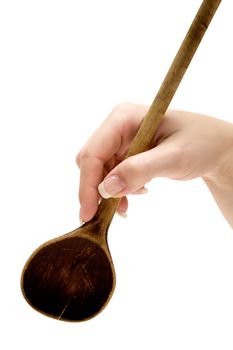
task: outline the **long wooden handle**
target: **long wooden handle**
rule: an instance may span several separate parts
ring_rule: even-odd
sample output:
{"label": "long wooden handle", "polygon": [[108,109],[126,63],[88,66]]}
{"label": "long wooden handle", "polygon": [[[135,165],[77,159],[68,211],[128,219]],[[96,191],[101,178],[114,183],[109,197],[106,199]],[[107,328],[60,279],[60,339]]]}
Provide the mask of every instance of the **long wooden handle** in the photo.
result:
{"label": "long wooden handle", "polygon": [[[142,123],[127,153],[126,158],[147,150],[164,115],[192,59],[209,25],[221,1],[222,0],[204,0],[201,5],[178,51],[163,82]],[[100,205],[97,214],[99,216],[104,220],[107,226],[109,226],[120,199],[112,198],[111,199],[103,200]]]}
{"label": "long wooden handle", "polygon": [[148,148],[163,117],[191,61],[213,17],[221,1],[222,0],[204,0],[195,17],[190,28],[187,33],[180,48],[177,53],[158,92],[147,113],[131,145],[127,154],[127,157],[131,156],[144,151]]}

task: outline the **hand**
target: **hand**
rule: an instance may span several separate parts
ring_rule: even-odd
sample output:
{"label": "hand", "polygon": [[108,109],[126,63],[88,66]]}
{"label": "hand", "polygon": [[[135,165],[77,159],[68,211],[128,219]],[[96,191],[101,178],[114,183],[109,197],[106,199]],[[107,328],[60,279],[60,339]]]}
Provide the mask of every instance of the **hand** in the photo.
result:
{"label": "hand", "polygon": [[131,142],[148,108],[144,106],[131,104],[121,104],[115,108],[109,116],[91,137],[87,143],[77,155],[77,163],[80,169],[80,188],[79,195],[81,207],[80,212],[81,221],[88,221],[95,215],[101,196],[105,198],[114,197],[122,197],[118,210],[120,212],[126,212],[128,207],[126,196],[133,193],[142,193],[146,192],[144,185],[156,177],[166,177],[178,180],[187,180],[202,176],[208,184],[211,180],[221,178],[222,170],[228,168],[228,174],[232,174],[232,187],[233,185],[233,124],[228,123],[214,118],[192,113],[179,111],[168,111],[160,125],[152,143],[150,150],[123,160]]}

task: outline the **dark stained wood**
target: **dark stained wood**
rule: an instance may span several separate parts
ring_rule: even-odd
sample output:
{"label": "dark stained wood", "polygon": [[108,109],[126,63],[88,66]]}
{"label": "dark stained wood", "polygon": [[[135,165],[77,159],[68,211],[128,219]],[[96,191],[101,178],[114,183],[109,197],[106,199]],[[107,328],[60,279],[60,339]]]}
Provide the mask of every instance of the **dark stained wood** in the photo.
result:
{"label": "dark stained wood", "polygon": [[[83,321],[95,316],[104,308],[112,296],[115,286],[115,275],[114,268],[107,242],[107,232],[120,199],[109,199],[101,201],[96,215],[91,221],[70,233],[45,243],[34,252],[25,265],[21,279],[21,289],[26,300],[37,310],[56,319],[68,321]],[[157,94],[128,152],[127,157],[146,150],[149,146],[161,121],[204,34],[221,0],[205,0],[202,4]]]}
{"label": "dark stained wood", "polygon": [[114,283],[114,271],[111,264],[109,264],[109,258],[105,251],[94,242],[81,237],[69,237],[64,240],[57,241],[43,247],[38,250],[31,260],[23,276],[24,293],[26,298],[33,307],[42,312],[58,319],[73,321],[79,321],[87,319],[98,313],[103,307],[111,295]]}

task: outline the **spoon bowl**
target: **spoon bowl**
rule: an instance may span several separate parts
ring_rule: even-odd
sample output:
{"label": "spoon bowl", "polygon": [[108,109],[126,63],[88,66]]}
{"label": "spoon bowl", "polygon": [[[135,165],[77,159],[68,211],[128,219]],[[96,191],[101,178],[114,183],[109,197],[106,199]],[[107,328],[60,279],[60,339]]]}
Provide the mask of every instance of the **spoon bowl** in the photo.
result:
{"label": "spoon bowl", "polygon": [[[86,320],[96,315],[104,308],[111,297],[115,287],[115,272],[107,242],[107,233],[108,227],[101,222],[102,215],[96,215],[94,219],[75,230],[67,234],[49,241],[37,248],[28,260],[24,268],[21,279],[21,288],[24,296],[28,303],[38,311],[49,316],[60,320],[69,321],[81,321]],[[101,206],[102,214],[106,205],[104,200]]]}

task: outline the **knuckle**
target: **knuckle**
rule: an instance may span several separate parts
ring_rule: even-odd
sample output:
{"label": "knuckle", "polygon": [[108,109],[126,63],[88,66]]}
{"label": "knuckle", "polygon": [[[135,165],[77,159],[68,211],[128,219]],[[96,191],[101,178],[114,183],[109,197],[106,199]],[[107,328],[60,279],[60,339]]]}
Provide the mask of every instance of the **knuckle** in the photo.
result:
{"label": "knuckle", "polygon": [[117,112],[122,112],[120,113],[124,112],[129,109],[129,105],[131,105],[127,102],[122,102],[118,103],[114,108],[114,111]]}
{"label": "knuckle", "polygon": [[171,155],[171,156],[176,162],[182,159],[183,157],[183,152],[184,154],[183,147],[179,145],[176,145],[176,146],[172,148]]}
{"label": "knuckle", "polygon": [[132,105],[130,103],[124,102],[120,102],[114,107],[111,114],[110,113],[110,118],[115,118],[119,119],[119,115],[123,118],[127,117],[129,114],[130,109]]}
{"label": "knuckle", "polygon": [[76,156],[75,160],[78,167],[80,167],[80,151]]}
{"label": "knuckle", "polygon": [[127,161],[127,171],[130,176],[136,177],[141,173],[142,169],[139,163],[141,162],[136,158],[138,157],[129,157]]}
{"label": "knuckle", "polygon": [[76,157],[76,162],[79,167],[80,167],[80,165],[83,161],[84,160],[90,157],[90,155],[87,147],[86,146],[82,148],[79,152]]}

